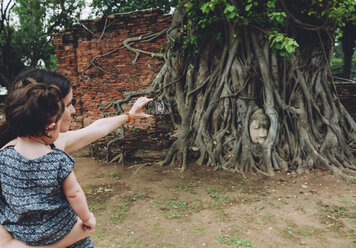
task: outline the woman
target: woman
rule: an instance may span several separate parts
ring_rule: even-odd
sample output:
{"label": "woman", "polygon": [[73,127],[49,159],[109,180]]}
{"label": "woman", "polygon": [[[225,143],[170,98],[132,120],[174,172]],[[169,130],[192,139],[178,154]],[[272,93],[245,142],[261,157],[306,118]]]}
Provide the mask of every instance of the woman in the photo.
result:
{"label": "woman", "polygon": [[[142,97],[137,100],[127,114],[122,114],[117,116],[100,119],[95,121],[88,126],[78,130],[68,131],[70,123],[71,117],[75,114],[75,110],[72,104],[73,96],[71,83],[66,77],[59,73],[38,69],[33,69],[20,74],[14,81],[15,88],[21,88],[25,86],[36,82],[46,84],[55,85],[60,88],[62,100],[65,106],[65,110],[62,117],[62,121],[60,127],[60,135],[54,143],[56,147],[69,153],[78,150],[95,141],[105,136],[122,125],[134,119],[152,117],[144,112],[144,105],[153,100],[145,97]],[[0,226],[0,247],[5,248],[30,248],[35,246],[28,246],[12,238],[11,234],[7,232],[4,228]],[[10,136],[6,139],[0,141],[0,147],[4,147],[16,144],[16,135]],[[42,247],[48,247],[57,248],[66,247],[71,245],[60,241],[50,246],[39,246]],[[77,241],[78,241],[84,238],[78,236]]]}

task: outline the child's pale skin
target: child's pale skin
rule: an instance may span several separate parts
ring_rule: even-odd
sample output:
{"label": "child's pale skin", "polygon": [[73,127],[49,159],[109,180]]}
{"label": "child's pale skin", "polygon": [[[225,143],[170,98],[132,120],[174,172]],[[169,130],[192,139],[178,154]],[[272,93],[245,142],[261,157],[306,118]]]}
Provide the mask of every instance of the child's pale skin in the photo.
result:
{"label": "child's pale skin", "polygon": [[[67,247],[78,241],[87,237],[90,236],[94,229],[90,230],[89,229],[85,229],[84,230],[82,221],[78,218],[78,221],[74,226],[71,231],[66,237],[54,244],[41,246],[30,246],[30,247],[35,248],[60,248]],[[0,239],[0,247],[4,247],[6,244],[6,248],[28,248],[29,246],[26,245],[22,243],[17,240],[12,238],[12,236],[7,236],[3,235],[2,239]],[[6,232],[6,230],[1,226],[0,225],[0,229],[4,232]]]}
{"label": "child's pale skin", "polygon": [[[78,216],[78,221],[70,233],[55,245],[47,246],[40,246],[43,247],[63,247],[64,243],[70,245],[80,240],[89,236],[94,230],[96,225],[96,221],[94,215],[89,210],[84,192],[79,184],[73,171],[64,179],[62,186],[63,190],[68,201],[75,212]],[[52,150],[48,145],[51,144],[59,137],[59,128],[61,120],[57,121],[59,122],[49,124],[46,128],[46,135],[35,137],[19,137],[15,146],[14,149],[23,156],[29,159],[33,159],[45,155]],[[20,247],[16,243],[14,247]],[[79,240],[78,237],[84,237]]]}
{"label": "child's pale skin", "polygon": [[[64,115],[67,117],[61,120],[65,119],[61,126],[59,137],[54,143],[56,147],[69,153],[78,150],[100,138],[102,138],[128,121],[128,118],[126,114],[122,114],[117,116],[100,119],[88,126],[84,128],[68,132],[71,115],[74,115],[75,111],[71,103],[73,97],[71,89],[70,92],[63,100],[66,107]],[[54,244],[47,246],[39,246],[36,248],[45,248],[49,247],[56,248],[64,248],[80,240],[89,236],[93,231],[85,230],[77,223],[67,237]],[[28,246],[15,239],[0,225],[0,248],[32,248],[35,246]],[[142,96],[135,103],[132,107],[129,112],[131,115],[132,119],[149,118],[153,116],[145,114],[143,108],[148,102],[153,100]],[[9,145],[16,145],[18,139],[15,139],[7,144],[5,147]],[[79,227],[76,234],[75,231],[76,227]],[[74,240],[73,242],[69,242],[70,239]]]}

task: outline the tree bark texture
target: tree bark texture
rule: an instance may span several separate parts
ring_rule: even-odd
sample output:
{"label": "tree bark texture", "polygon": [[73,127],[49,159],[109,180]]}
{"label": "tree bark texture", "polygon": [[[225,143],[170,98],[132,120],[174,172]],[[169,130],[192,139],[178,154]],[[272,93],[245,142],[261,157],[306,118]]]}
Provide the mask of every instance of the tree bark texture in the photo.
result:
{"label": "tree bark texture", "polygon": [[[178,136],[162,164],[169,165],[179,158],[182,164],[182,170],[187,169],[189,153],[192,149],[199,152],[199,157],[196,162],[222,169],[239,172],[254,171],[273,176],[276,170],[295,170],[299,172],[308,172],[313,168],[326,169],[350,182],[356,182],[354,175],[356,165],[352,147],[356,140],[356,124],[339,101],[329,70],[329,63],[334,41],[332,37],[321,30],[309,30],[291,26],[288,32],[293,33],[300,47],[289,59],[279,57],[272,52],[269,42],[262,31],[252,26],[239,27],[232,24],[221,22],[215,28],[221,32],[221,39],[216,39],[212,36],[201,44],[199,55],[193,60],[181,49],[174,46],[181,38],[182,27],[187,19],[183,10],[178,10],[174,15],[172,23],[167,33],[170,46],[165,55],[165,64],[150,88],[151,95],[175,100],[180,119],[177,123]],[[263,109],[270,122],[266,140],[260,144],[253,143],[249,133],[250,117],[256,109]],[[232,36],[237,33],[237,38]]]}
{"label": "tree bark texture", "polygon": [[342,28],[343,32],[343,36],[341,37],[341,41],[343,50],[344,60],[344,68],[342,77],[346,79],[351,79],[352,59],[354,53],[354,49],[356,46],[356,24],[354,24],[350,21],[351,22],[346,23],[345,27]]}

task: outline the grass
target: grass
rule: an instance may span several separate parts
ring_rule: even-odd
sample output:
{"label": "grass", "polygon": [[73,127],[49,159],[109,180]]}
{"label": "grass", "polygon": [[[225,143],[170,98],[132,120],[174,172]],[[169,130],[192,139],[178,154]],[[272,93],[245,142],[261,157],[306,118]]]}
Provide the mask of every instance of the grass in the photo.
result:
{"label": "grass", "polygon": [[[351,220],[356,218],[356,205],[352,203],[352,201],[345,199],[341,200],[338,201],[343,204],[343,206],[326,204],[321,201],[318,201],[317,203],[320,209],[319,208],[320,215],[319,219],[321,223],[327,225],[327,229],[330,231],[338,232],[340,236],[341,235],[345,235],[345,231],[341,229],[344,225],[341,220],[342,219],[346,218],[347,220]],[[350,234],[354,235],[354,232]]]}
{"label": "grass", "polygon": [[288,240],[293,240],[291,241],[296,242],[298,241],[300,237],[308,238],[312,238],[318,240],[322,240],[323,235],[325,232],[322,228],[318,228],[311,226],[299,226],[294,223],[289,223],[286,227],[282,229],[282,235],[284,238]]}
{"label": "grass", "polygon": [[288,204],[288,201],[284,199],[278,198],[279,199],[274,199],[268,202],[270,206],[271,205],[274,208],[279,208],[283,207],[283,206]]}
{"label": "grass", "polygon": [[306,227],[301,228],[301,230],[299,230],[299,232],[302,236],[307,237],[321,237],[321,235],[322,235],[324,231],[323,232],[322,228],[316,228],[308,226]]}
{"label": "grass", "polygon": [[165,234],[164,230],[160,225],[159,223],[155,223],[153,226],[153,231],[159,236],[163,236]]}
{"label": "grass", "polygon": [[195,188],[199,187],[198,186],[198,183],[192,182],[191,183],[183,184],[179,184],[174,187],[169,189],[169,190],[173,192],[177,192],[177,191],[181,190],[189,192],[194,192]]}
{"label": "grass", "polygon": [[259,205],[258,205],[254,207],[256,210],[261,210],[265,208],[265,206]]}
{"label": "grass", "polygon": [[101,239],[105,237],[106,237],[106,231],[102,229],[98,228],[96,228],[94,234],[92,236],[96,238]]}
{"label": "grass", "polygon": [[140,194],[136,194],[136,195],[132,197],[132,200],[137,201],[135,200],[139,200],[138,199],[143,197],[143,194],[139,193]]}
{"label": "grass", "polygon": [[110,173],[108,173],[107,176],[114,179],[118,180],[121,179],[117,176],[114,176],[116,175],[112,172]]}
{"label": "grass", "polygon": [[166,202],[166,203],[171,209],[174,208],[172,209],[177,209],[186,210],[188,205],[185,201],[179,200],[174,200],[168,199]]}
{"label": "grass", "polygon": [[[345,199],[337,201],[338,205],[330,205],[326,204],[321,201],[318,202],[321,223],[327,225],[327,229],[318,228],[311,226],[299,226],[293,223],[290,223],[282,229],[282,237],[293,242],[299,242],[299,238],[305,238],[317,240],[320,242],[316,247],[323,247],[322,236],[328,231],[337,231],[338,234],[350,237],[352,241],[346,248],[356,248],[356,237],[354,231],[345,232],[340,230],[343,228],[339,221],[342,218],[354,219],[356,206],[351,200]],[[218,217],[224,220],[229,218],[224,211],[233,204],[244,204],[243,199],[237,199],[225,193],[223,189],[213,188],[209,187],[205,191],[211,199],[210,201],[203,201],[196,197],[193,201],[182,199],[177,195],[167,199],[155,200],[159,207],[165,214],[168,219],[173,220],[183,220],[190,216],[194,213],[206,208],[213,208]],[[113,213],[110,219],[112,224],[116,224],[123,221],[136,201],[147,197],[146,193],[137,193],[127,198],[117,206],[110,206],[104,203],[95,203],[90,206],[91,211],[99,212],[104,209],[111,208]],[[133,248],[148,247],[148,245],[134,238],[129,231],[126,236],[129,240],[118,240],[118,236],[108,236],[104,230],[97,229],[93,238],[97,240],[108,241],[112,244],[121,247]],[[253,247],[252,241],[240,237],[241,233],[235,235],[229,236],[219,236],[217,239],[219,243],[233,247]],[[250,204],[252,208],[258,211],[264,210],[268,204],[278,208],[289,203],[283,199],[277,199],[264,201],[257,198],[251,199],[247,197],[245,203]],[[192,230],[196,235],[205,236],[205,231],[203,227],[198,225],[193,225]],[[264,224],[276,223],[276,215],[271,215],[261,217]],[[156,224],[154,234],[164,237],[165,231]],[[175,188],[185,191],[189,187],[193,190],[196,186],[193,184],[189,183]],[[163,247],[175,247],[177,246],[166,244],[154,244],[154,248]],[[307,214],[308,212],[305,208],[295,209],[299,210]],[[95,190],[88,193],[95,194]],[[271,243],[269,247],[275,247]]]}
{"label": "grass", "polygon": [[99,210],[103,210],[106,209],[106,205],[102,203],[95,203],[91,205],[89,205],[89,210],[92,212],[96,212],[97,214]]}
{"label": "grass", "polygon": [[155,244],[149,244],[145,243],[142,241],[132,237],[127,240],[121,241],[117,241],[110,244],[115,244],[116,246],[111,246],[109,247],[114,247],[133,248],[144,248],[148,247],[161,248],[182,248],[184,247],[174,245],[172,244],[161,243]]}
{"label": "grass", "polygon": [[130,239],[127,241],[116,243],[119,245],[121,245],[117,247],[133,248],[143,248],[147,247],[142,241],[135,239]]}
{"label": "grass", "polygon": [[133,204],[130,202],[123,202],[117,207],[113,207],[113,212],[115,213],[111,216],[111,220],[113,224],[118,223],[118,222],[123,220],[127,215],[127,213],[130,209],[130,208]]}
{"label": "grass", "polygon": [[278,216],[274,214],[267,214],[269,213],[262,215],[261,218],[262,221],[264,225],[270,224],[269,225],[273,224],[278,223]]}
{"label": "grass", "polygon": [[253,247],[252,242],[248,240],[240,237],[239,236],[231,237],[224,236],[220,236],[216,239],[220,242],[219,243],[228,245],[232,247]]}
{"label": "grass", "polygon": [[[298,244],[301,240],[307,242],[306,246],[315,248],[330,247],[329,234],[334,238],[344,239],[345,248],[356,248],[356,232],[346,227],[354,227],[356,212],[355,200],[346,197],[328,200],[331,204],[320,201],[315,206],[315,201],[308,200],[309,205],[302,204],[304,198],[290,198],[281,193],[277,195],[266,191],[275,185],[264,188],[260,188],[264,185],[252,186],[248,182],[227,180],[212,184],[208,179],[201,178],[193,180],[191,176],[177,176],[174,182],[168,183],[159,176],[154,176],[148,179],[150,186],[139,188],[126,186],[124,177],[119,181],[114,181],[118,175],[109,171],[104,174],[110,184],[102,184],[85,189],[89,196],[90,210],[105,221],[104,225],[98,226],[92,237],[94,242],[104,247],[114,247],[137,248],[143,247],[162,248],[179,248],[187,240],[192,247],[210,246],[214,242],[216,247],[254,247],[261,245],[261,240],[253,235],[265,231],[276,237],[263,243],[263,247],[278,248],[281,243],[288,244]],[[304,218],[294,224],[293,219],[285,219],[286,214],[282,211],[286,208]],[[170,190],[167,194],[155,194],[161,190],[160,186]],[[180,240],[182,233],[186,234],[184,241]],[[136,223],[142,224],[135,230]],[[208,222],[210,218],[217,222]],[[146,231],[150,236],[144,236]],[[142,232],[142,225],[146,228]],[[215,228],[216,232],[211,232]]]}
{"label": "grass", "polygon": [[203,236],[205,235],[205,231],[204,228],[199,225],[193,224],[192,229],[192,230],[196,232],[200,235]]}
{"label": "grass", "polygon": [[199,199],[195,199],[193,202],[189,203],[185,201],[175,197],[173,197],[168,199],[163,202],[159,201],[155,202],[159,205],[160,210],[164,211],[164,212],[168,213],[168,218],[171,219],[179,219],[181,218],[190,216],[190,215],[203,209],[202,204],[202,203]]}
{"label": "grass", "polygon": [[234,198],[229,195],[225,194],[222,190],[210,188],[207,188],[206,191],[208,194],[212,199],[209,205],[217,210],[217,209],[221,209],[220,210],[234,205],[234,204],[238,203],[239,199],[237,198],[238,197]]}
{"label": "grass", "polygon": [[225,195],[224,192],[219,192],[220,190],[215,189],[211,188],[207,188],[207,190],[206,190],[210,197],[214,199],[225,200],[229,200],[232,198],[228,195]]}
{"label": "grass", "polygon": [[296,225],[295,224],[293,225],[289,225],[286,227],[282,229],[282,233],[284,238],[289,239],[295,240],[296,239],[293,229]]}

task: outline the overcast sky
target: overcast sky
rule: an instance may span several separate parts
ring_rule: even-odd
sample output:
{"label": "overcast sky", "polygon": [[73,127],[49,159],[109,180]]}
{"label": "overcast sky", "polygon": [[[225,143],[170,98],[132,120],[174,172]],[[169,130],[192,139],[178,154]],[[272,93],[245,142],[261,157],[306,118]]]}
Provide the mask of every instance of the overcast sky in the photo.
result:
{"label": "overcast sky", "polygon": [[[81,20],[83,20],[87,19],[91,12],[91,8],[88,7],[92,1],[93,0],[85,0],[86,6],[88,6],[84,9],[85,10],[81,12]],[[1,2],[5,8],[7,4],[8,4],[10,0],[2,0]],[[13,3],[15,2],[13,1],[12,1]],[[14,21],[16,21],[15,19]]]}

